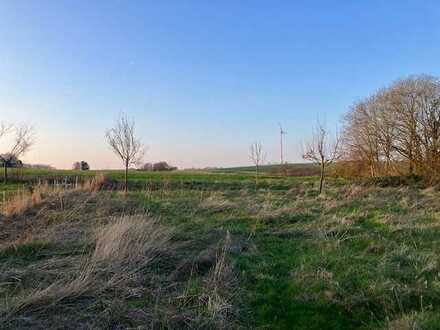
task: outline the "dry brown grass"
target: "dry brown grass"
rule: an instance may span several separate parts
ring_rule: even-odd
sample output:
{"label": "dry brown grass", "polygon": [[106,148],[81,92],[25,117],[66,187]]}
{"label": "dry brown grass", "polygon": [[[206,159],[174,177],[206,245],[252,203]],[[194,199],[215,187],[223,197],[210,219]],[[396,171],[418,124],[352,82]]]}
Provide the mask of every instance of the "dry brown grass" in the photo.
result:
{"label": "dry brown grass", "polygon": [[227,211],[232,210],[238,206],[233,202],[224,197],[221,193],[213,193],[208,197],[201,202],[200,207],[202,210],[209,211],[213,213],[223,212]]}
{"label": "dry brown grass", "polygon": [[33,207],[40,204],[42,202],[42,198],[43,188],[38,188],[31,192],[26,192],[22,191],[17,194],[3,206],[2,210],[2,214],[9,217],[15,216],[23,214],[28,210]]}
{"label": "dry brown grass", "polygon": [[[7,217],[0,224],[0,328],[15,329],[43,329],[50,328],[69,329],[150,327],[155,328],[210,328],[221,329],[230,328],[236,317],[236,312],[233,306],[238,285],[228,255],[231,249],[231,241],[229,234],[224,241],[223,228],[209,240],[204,237],[194,237],[193,232],[186,232],[186,228],[176,227],[177,233],[161,223],[166,223],[160,214],[152,212],[131,195],[121,198],[113,192],[97,191],[93,183],[70,188],[45,185],[33,191],[42,199],[33,199],[28,191],[26,206]],[[239,203],[223,194],[207,192],[194,197],[194,203],[178,210],[182,214],[204,218],[211,212],[225,212],[229,214],[239,208]],[[174,196],[171,191],[166,194],[157,191],[154,197],[163,202]],[[209,262],[199,261],[201,251],[212,251]],[[144,215],[124,216],[124,214],[154,214],[154,219]],[[182,264],[189,264],[189,270],[178,268]],[[184,298],[187,287],[194,291]],[[200,271],[191,271],[200,265]],[[7,251],[2,255],[2,248]]]}
{"label": "dry brown grass", "polygon": [[63,304],[68,304],[81,298],[86,298],[92,296],[98,296],[107,290],[116,290],[122,294],[127,294],[126,290],[129,282],[156,257],[163,251],[170,248],[169,241],[172,235],[170,230],[157,224],[153,220],[140,216],[129,216],[116,219],[112,219],[106,224],[101,225],[96,228],[94,237],[95,245],[93,251],[85,256],[78,267],[72,274],[60,273],[58,279],[47,287],[35,289],[31,292],[26,292],[12,299],[4,302],[2,310],[7,320],[25,314],[43,312]]}
{"label": "dry brown grass", "polygon": [[102,173],[98,173],[92,178],[87,180],[83,183],[74,187],[77,189],[86,191],[95,192],[101,190],[105,184],[106,184],[107,180],[106,176]]}
{"label": "dry brown grass", "polygon": [[233,273],[229,263],[226,260],[231,243],[231,239],[228,231],[223,247],[218,251],[217,256],[216,264],[210,272],[205,284],[205,289],[206,293],[201,299],[206,303],[207,309],[210,315],[219,329],[224,329],[229,324],[228,319],[232,310],[232,306],[228,296],[225,293],[234,285],[233,280]]}
{"label": "dry brown grass", "polygon": [[93,193],[99,191],[105,184],[107,179],[103,174],[99,173],[96,176],[72,187],[61,185],[50,185],[46,183],[39,185],[28,190],[23,190],[19,191],[2,206],[1,212],[4,216],[11,217],[23,215],[32,208],[41,204],[46,197],[51,196],[56,196],[58,197],[61,208],[64,208],[64,202],[65,204],[64,196],[66,192],[78,191],[79,192],[91,192]]}
{"label": "dry brown grass", "polygon": [[121,268],[130,268],[128,270],[132,272],[144,267],[154,258],[160,253],[162,249],[166,248],[172,235],[170,230],[143,216],[131,216],[112,220],[108,223],[97,228],[95,235],[96,244],[92,259],[98,264],[105,264],[108,269],[116,270],[121,274]]}
{"label": "dry brown grass", "polygon": [[408,315],[403,315],[402,317],[388,322],[386,329],[390,330],[421,330],[424,328],[420,324],[418,317],[421,317],[416,313],[412,313]]}
{"label": "dry brown grass", "polygon": [[[238,289],[237,281],[233,270],[228,260],[228,255],[231,248],[231,238],[228,231],[224,243],[214,248],[213,247],[201,253],[196,262],[199,265],[194,268],[199,268],[203,265],[209,265],[206,274],[200,286],[194,291],[191,279],[187,284],[189,285],[180,297],[176,298],[185,305],[193,305],[196,309],[196,313],[192,315],[188,315],[187,324],[198,325],[194,328],[204,328],[223,329],[232,328],[234,311],[232,302]],[[192,269],[192,276],[197,277],[197,269]],[[203,272],[203,269],[198,269],[198,273]]]}

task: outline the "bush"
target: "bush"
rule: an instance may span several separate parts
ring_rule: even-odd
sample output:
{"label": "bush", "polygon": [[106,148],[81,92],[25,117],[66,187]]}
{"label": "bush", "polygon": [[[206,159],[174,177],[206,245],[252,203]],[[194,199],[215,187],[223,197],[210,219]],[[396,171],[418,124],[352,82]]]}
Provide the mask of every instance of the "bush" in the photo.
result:
{"label": "bush", "polygon": [[361,161],[347,160],[343,160],[336,162],[336,163],[331,174],[337,177],[350,178],[367,176],[368,174],[368,167],[365,163]]}
{"label": "bush", "polygon": [[151,163],[146,163],[142,166],[139,169],[139,170],[144,171],[172,171],[177,170],[177,167],[172,166],[167,163],[168,162],[163,161],[162,162],[158,162],[153,164]]}
{"label": "bush", "polygon": [[369,186],[376,186],[384,188],[387,187],[413,186],[417,186],[422,189],[427,183],[423,176],[419,176],[413,175],[411,176],[387,176],[379,177],[363,178],[361,181],[364,185]]}
{"label": "bush", "polygon": [[145,164],[141,166],[138,170],[143,171],[153,171],[153,164],[151,163],[145,163]]}
{"label": "bush", "polygon": [[154,164],[153,167],[153,171],[172,171],[178,169],[175,167],[173,167],[168,164],[169,163],[162,161],[164,162],[159,162]]}
{"label": "bush", "polygon": [[75,170],[86,171],[90,170],[90,165],[85,161],[81,161],[79,162],[75,162],[72,167],[74,171]]}

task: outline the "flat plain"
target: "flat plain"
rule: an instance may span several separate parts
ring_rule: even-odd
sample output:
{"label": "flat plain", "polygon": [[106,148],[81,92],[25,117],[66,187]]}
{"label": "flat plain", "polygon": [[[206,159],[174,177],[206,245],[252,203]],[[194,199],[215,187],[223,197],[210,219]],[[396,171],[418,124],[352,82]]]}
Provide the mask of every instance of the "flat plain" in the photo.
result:
{"label": "flat plain", "polygon": [[251,170],[234,170],[182,171],[164,173],[130,172],[130,193],[123,194],[118,187],[124,173],[118,171],[88,172],[26,170],[12,175],[12,184],[0,185],[0,192],[4,192],[0,222],[0,325],[6,329],[130,329],[417,329],[438,329],[440,322],[440,221],[439,190],[414,183],[392,185],[331,178],[327,181],[324,194],[318,196],[318,178],[311,176],[283,176],[265,170],[257,188]]}

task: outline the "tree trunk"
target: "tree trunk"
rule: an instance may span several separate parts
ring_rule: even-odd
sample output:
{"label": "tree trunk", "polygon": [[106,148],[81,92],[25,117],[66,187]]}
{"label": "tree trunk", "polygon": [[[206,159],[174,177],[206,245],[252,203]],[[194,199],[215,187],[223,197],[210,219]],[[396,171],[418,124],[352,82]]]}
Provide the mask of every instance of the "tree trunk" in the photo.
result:
{"label": "tree trunk", "polygon": [[411,177],[414,173],[414,160],[413,147],[413,143],[411,138],[409,149],[409,154],[408,158],[409,162],[409,174]]}
{"label": "tree trunk", "polygon": [[372,178],[375,177],[375,169],[373,163],[370,165],[370,175]]}
{"label": "tree trunk", "polygon": [[325,165],[323,164],[321,164],[321,169],[320,180],[319,193],[321,196],[323,189],[324,180],[325,174]]}
{"label": "tree trunk", "polygon": [[129,192],[128,191],[128,169],[129,165],[128,162],[126,162],[125,167],[125,178],[124,182],[125,180],[124,189],[125,193]]}
{"label": "tree trunk", "polygon": [[8,171],[6,162],[4,162],[4,183],[7,184],[8,178],[8,174],[7,170]]}
{"label": "tree trunk", "polygon": [[256,182],[256,190],[258,187],[259,172],[259,168],[257,164],[256,169],[256,180],[255,178]]}

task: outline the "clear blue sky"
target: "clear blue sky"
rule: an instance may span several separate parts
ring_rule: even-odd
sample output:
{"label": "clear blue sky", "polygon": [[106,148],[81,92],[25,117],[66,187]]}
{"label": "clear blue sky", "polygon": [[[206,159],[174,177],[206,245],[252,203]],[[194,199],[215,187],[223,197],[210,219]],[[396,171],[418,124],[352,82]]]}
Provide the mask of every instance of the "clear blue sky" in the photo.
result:
{"label": "clear blue sky", "polygon": [[315,1],[199,0],[121,1],[0,0],[0,120],[10,122],[28,122],[37,130],[37,143],[25,160],[69,168],[74,160],[86,159],[95,167],[119,167],[119,163],[106,146],[103,136],[106,128],[111,127],[121,110],[137,120],[139,131],[149,148],[146,161],[166,160],[181,167],[200,166],[222,166],[248,164],[248,146],[255,140],[260,140],[266,149],[269,161],[275,162],[279,159],[277,122],[281,121],[288,132],[286,139],[286,158],[290,161],[300,161],[298,143],[310,132],[310,127],[318,116],[334,128],[353,102],[400,77],[421,73],[440,75],[440,5],[438,1],[359,1]]}

